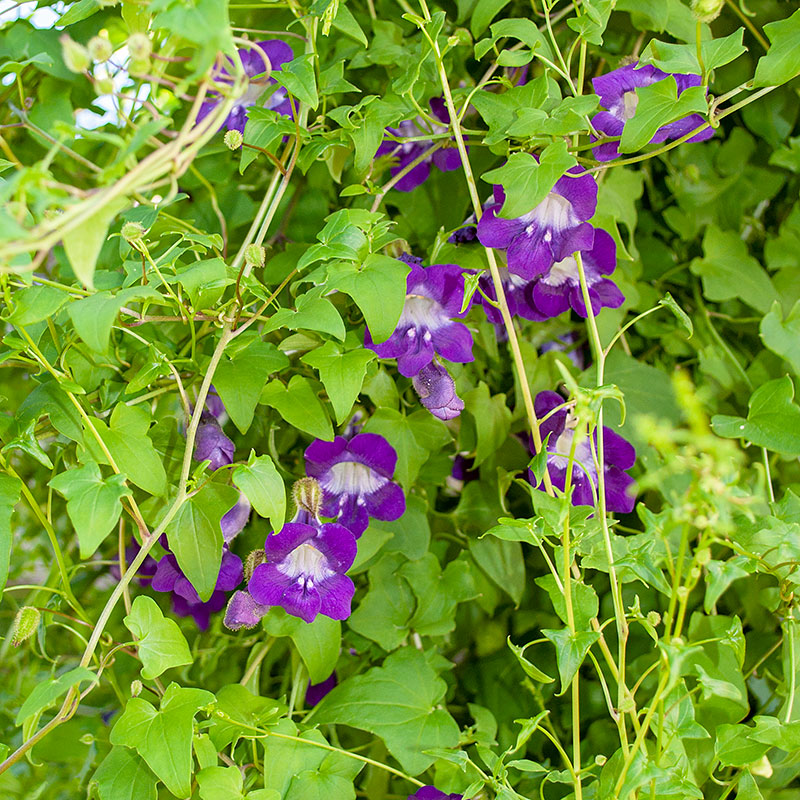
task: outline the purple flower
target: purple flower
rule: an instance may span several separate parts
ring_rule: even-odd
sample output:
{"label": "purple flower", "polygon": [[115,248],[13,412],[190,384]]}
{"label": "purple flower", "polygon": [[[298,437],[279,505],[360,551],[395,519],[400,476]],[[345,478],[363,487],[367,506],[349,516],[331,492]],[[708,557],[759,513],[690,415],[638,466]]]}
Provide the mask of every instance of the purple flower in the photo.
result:
{"label": "purple flower", "polygon": [[[293,59],[293,52],[285,42],[278,40],[259,41],[255,47],[239,49],[238,54],[250,82],[243,95],[239,98],[222,125],[228,129],[236,129],[243,134],[248,115],[247,109],[254,105],[267,87],[276,83],[273,77],[264,78],[267,68],[261,50],[269,60],[272,71],[280,70],[283,64]],[[291,114],[291,104],[283,87],[278,87],[268,98],[265,107],[287,116]],[[213,97],[202,104],[197,118],[199,122],[213,110],[223,99],[219,96]],[[216,78],[221,82],[231,82],[230,73],[223,68],[222,75]],[[261,79],[253,80],[260,75]]]}
{"label": "purple flower", "polygon": [[[418,187],[428,179],[432,163],[443,172],[455,170],[461,166],[460,155],[454,146],[445,146],[423,160],[395,184],[394,188],[402,192],[408,192]],[[419,137],[431,134],[440,134],[446,132],[449,126],[449,117],[443,98],[434,98],[429,101],[433,116],[443,123],[430,125],[420,117],[399,123],[398,128],[386,128],[387,132],[399,138]],[[416,141],[400,142],[389,140],[382,142],[376,153],[376,157],[387,156],[394,158],[398,162],[389,171],[393,177],[432,146],[432,140],[417,139]]]}
{"label": "purple flower", "polygon": [[201,421],[197,431],[194,456],[195,460],[200,461],[210,460],[210,469],[214,471],[232,463],[235,449],[233,442],[226,436],[215,419],[206,417],[206,421]]}
{"label": "purple flower", "polygon": [[315,521],[311,524],[295,522],[286,523],[279,533],[269,536],[265,543],[266,562],[256,567],[248,584],[248,590],[256,603],[265,606],[281,606],[290,614],[301,618],[310,623],[320,614],[339,620],[349,618],[354,588],[352,580],[344,574],[353,563],[357,550],[355,535],[338,523],[320,523]]}
{"label": "purple flower", "polygon": [[594,215],[597,202],[597,184],[591,175],[570,178],[570,173],[581,173],[581,167],[574,167],[558,180],[544,200],[528,213],[520,217],[508,220],[498,216],[505,198],[502,186],[494,187],[495,203],[488,206],[477,227],[478,238],[484,246],[507,250],[507,263],[509,271],[529,281],[543,273],[564,253],[591,247],[593,239],[593,229],[586,221]]}
{"label": "purple flower", "polygon": [[335,670],[327,679],[317,684],[309,683],[305,698],[305,703],[308,708],[312,707],[318,704],[338,683],[338,679]]}
{"label": "purple flower", "polygon": [[585,354],[582,347],[573,347],[578,341],[577,335],[573,332],[569,332],[560,336],[553,340],[543,343],[540,348],[541,353],[556,351],[565,352],[567,356],[579,370],[583,370],[587,365]]}
{"label": "purple flower", "polygon": [[231,630],[238,630],[244,628],[252,628],[256,626],[264,615],[268,612],[270,607],[257,604],[248,591],[240,590],[234,593],[228,604],[224,619],[224,625]]}
{"label": "purple flower", "polygon": [[[633,510],[635,499],[632,489],[634,481],[625,471],[634,465],[636,457],[634,447],[621,436],[604,425],[603,431],[605,488],[607,508],[611,512],[628,513]],[[567,408],[561,408],[540,424],[540,434],[543,440],[550,434],[547,446],[547,467],[553,485],[564,491],[566,475],[577,420]],[[572,504],[594,506],[597,487],[597,474],[588,437],[584,437],[576,446],[572,477],[573,494]],[[540,419],[565,402],[560,395],[551,391],[538,393],[534,403],[536,415]],[[595,430],[593,437],[596,445],[597,435]],[[536,479],[530,474],[531,482]],[[544,488],[542,483],[537,488]]]}
{"label": "purple flower", "polygon": [[439,790],[432,786],[428,785],[418,789],[414,794],[408,796],[408,800],[462,800],[463,796],[455,793],[448,794]]}
{"label": "purple flower", "polygon": [[414,388],[419,396],[422,403],[434,416],[442,420],[448,420],[458,416],[464,407],[464,402],[457,396],[453,379],[443,366],[435,362],[431,363],[422,368],[412,381]]}
{"label": "purple flower", "polygon": [[244,493],[240,493],[239,497],[235,505],[227,512],[222,517],[220,523],[225,543],[228,544],[242,531],[248,522],[251,510],[251,506],[250,502]]}
{"label": "purple flower", "polygon": [[381,435],[361,432],[349,440],[339,435],[331,442],[316,440],[305,450],[306,470],[308,475],[318,480],[323,492],[322,514],[334,518],[358,537],[367,529],[370,516],[380,520],[393,521],[401,517],[405,510],[405,499],[402,489],[392,481],[397,461],[397,453]]}
{"label": "purple flower", "polygon": [[[510,315],[533,321],[543,321],[548,318],[539,312],[533,300],[533,290],[535,283],[512,273],[505,267],[498,267]],[[474,300],[483,307],[488,320],[494,324],[502,326],[503,322],[500,310],[486,301],[479,293]],[[479,285],[484,294],[491,299],[496,301],[497,297],[493,280],[490,275],[484,274],[479,280]]]}
{"label": "purple flower", "polygon": [[[570,307],[582,317],[588,316],[584,302],[577,263],[572,251],[562,251],[558,260],[533,284],[532,295],[536,308],[547,318],[558,316]],[[612,237],[604,230],[594,229],[594,241],[588,249],[580,249],[592,310],[595,315],[604,307],[618,308],[625,299],[615,283],[604,276],[613,273],[616,267],[616,245]]]}
{"label": "purple flower", "polygon": [[225,592],[235,589],[243,580],[243,566],[240,558],[224,547],[220,569],[214,591],[207,602],[201,601],[194,587],[181,570],[174,555],[168,553],[159,561],[152,582],[152,589],[161,592],[172,592],[172,607],[174,612],[180,616],[192,616],[200,629],[207,630],[211,614],[224,608],[226,601]]}
{"label": "purple flower", "polygon": [[[607,110],[601,111],[592,118],[592,124],[597,131],[608,136],[621,136],[626,122],[634,116],[638,102],[635,88],[651,85],[668,77],[672,74],[676,81],[679,95],[688,88],[702,85],[701,76],[693,74],[666,73],[651,65],[637,66],[639,62],[619,68],[592,80],[594,91],[600,98],[600,105]],[[704,118],[697,113],[688,116],[659,128],[649,143],[659,143],[679,138],[691,132],[704,123]],[[593,148],[593,155],[600,161],[610,161],[619,155],[618,142],[609,142]],[[686,141],[693,142],[705,141],[714,135],[713,129],[708,127]]]}
{"label": "purple flower", "polygon": [[449,361],[464,363],[473,361],[472,346],[472,335],[465,325],[452,319],[465,316],[470,307],[460,312],[464,294],[464,281],[461,267],[454,264],[439,264],[423,267],[417,263],[411,263],[411,270],[407,278],[407,293],[404,308],[395,330],[388,340],[380,344],[375,344],[368,329],[365,334],[365,346],[371,348],[382,358],[396,358],[399,372],[406,377],[414,376],[438,354]]}
{"label": "purple flower", "polygon": [[[153,576],[156,570],[158,562],[152,556],[147,555],[137,571],[136,576],[137,582],[142,586],[148,586],[151,582]],[[134,539],[125,549],[125,556],[126,568],[130,566],[132,562],[138,554],[141,548],[138,542]],[[121,575],[118,560],[110,566],[110,572],[112,576],[116,581],[120,580]]]}
{"label": "purple flower", "polygon": [[205,403],[205,408],[206,412],[218,420],[224,415],[226,414],[226,409],[216,389],[212,384],[208,391]]}

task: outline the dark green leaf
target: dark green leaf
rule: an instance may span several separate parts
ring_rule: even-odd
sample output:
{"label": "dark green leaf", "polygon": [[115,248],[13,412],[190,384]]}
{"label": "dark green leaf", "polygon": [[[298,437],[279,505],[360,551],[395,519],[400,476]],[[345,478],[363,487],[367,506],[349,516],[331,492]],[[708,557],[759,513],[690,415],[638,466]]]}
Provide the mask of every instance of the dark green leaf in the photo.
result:
{"label": "dark green leaf", "polygon": [[308,379],[299,375],[293,375],[287,387],[277,380],[270,381],[261,393],[260,402],[276,409],[283,419],[291,425],[325,441],[332,441],[334,437],[330,420],[315,391]]}
{"label": "dark green leaf", "polygon": [[0,474],[0,594],[5,587],[7,579],[13,540],[13,534],[11,524],[11,519],[14,508],[19,500],[21,491],[21,485],[19,479],[6,475]]}
{"label": "dark green leaf", "polygon": [[269,519],[274,531],[279,531],[284,524],[286,508],[286,496],[285,485],[269,455],[256,456],[252,449],[247,464],[236,467],[232,475],[233,483],[243,492],[259,515]]}
{"label": "dark green leaf", "polygon": [[128,748],[121,746],[114,746],[109,752],[91,779],[91,783],[96,784],[100,800],[157,800],[156,778],[141,758]]}
{"label": "dark green leaf", "polygon": [[788,81],[800,72],[800,11],[796,11],[788,18],[766,24],[763,29],[770,42],[770,47],[766,55],[762,56],[758,62],[753,83],[754,88],[773,85],[778,85]]}
{"label": "dark green leaf", "polygon": [[552,642],[556,649],[556,654],[561,684],[560,694],[564,693],[570,685],[580,666],[583,662],[590,648],[600,637],[599,632],[572,632],[567,628],[559,630],[542,630],[542,634]]}

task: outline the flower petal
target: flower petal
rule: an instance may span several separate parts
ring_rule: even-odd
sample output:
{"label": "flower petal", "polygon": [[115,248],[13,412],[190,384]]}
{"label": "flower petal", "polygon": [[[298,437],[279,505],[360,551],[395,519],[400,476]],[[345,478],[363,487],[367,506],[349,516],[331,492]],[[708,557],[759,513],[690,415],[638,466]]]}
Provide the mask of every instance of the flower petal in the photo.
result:
{"label": "flower petal", "polygon": [[316,587],[319,605],[319,612],[335,620],[345,620],[351,615],[351,604],[355,589],[352,579],[340,574],[324,580]]}

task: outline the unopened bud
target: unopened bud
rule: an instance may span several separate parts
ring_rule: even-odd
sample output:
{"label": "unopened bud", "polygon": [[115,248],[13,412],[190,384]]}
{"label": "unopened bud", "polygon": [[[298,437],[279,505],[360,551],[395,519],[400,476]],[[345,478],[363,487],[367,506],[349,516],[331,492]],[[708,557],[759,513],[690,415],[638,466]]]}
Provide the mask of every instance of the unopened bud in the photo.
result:
{"label": "unopened bud", "polygon": [[141,680],[136,679],[131,682],[130,691],[131,697],[138,697],[141,693],[143,689],[143,685]]}
{"label": "unopened bud", "polygon": [[266,555],[265,550],[262,548],[250,552],[245,560],[244,567],[244,581],[246,585],[249,581],[256,567],[266,562]]}
{"label": "unopened bud", "polygon": [[607,757],[601,754],[600,754],[596,756],[595,757],[595,763],[596,765],[601,767],[605,765],[607,761]]}
{"label": "unopened bud", "polygon": [[265,248],[259,245],[251,244],[245,250],[244,260],[249,266],[259,268],[264,266],[266,253]]}
{"label": "unopened bud", "polygon": [[60,38],[62,49],[62,57],[67,68],[71,72],[79,74],[85,72],[89,67],[91,63],[91,57],[87,48],[76,42],[68,34],[63,34]]}
{"label": "unopened bud", "polygon": [[235,129],[232,129],[227,131],[224,137],[224,143],[231,151],[235,151],[241,148],[243,141],[243,136],[241,132]]}
{"label": "unopened bud", "polygon": [[149,60],[152,50],[152,43],[149,37],[143,33],[133,33],[127,40],[128,51],[132,61],[144,61]]}
{"label": "unopened bud", "polygon": [[658,611],[653,610],[647,613],[647,620],[650,625],[654,627],[658,626],[661,621],[661,616]]}
{"label": "unopened bud", "polygon": [[307,477],[299,479],[295,482],[292,488],[292,493],[294,501],[298,509],[308,512],[313,517],[318,517],[322,501],[322,493],[320,483],[314,478]]}
{"label": "unopened bud", "polygon": [[691,8],[694,15],[701,23],[710,23],[719,16],[725,4],[725,0],[692,0]]}
{"label": "unopened bud", "polygon": [[707,546],[698,550],[695,555],[695,560],[700,566],[704,566],[710,562],[711,558],[711,551]]}
{"label": "unopened bud", "polygon": [[103,36],[93,36],[88,43],[88,50],[94,61],[101,63],[106,62],[111,56],[113,52],[113,47],[109,39]]}
{"label": "unopened bud", "polygon": [[37,608],[29,606],[23,606],[17,613],[14,619],[10,633],[12,643],[16,648],[36,632],[40,621],[41,615]]}
{"label": "unopened bud", "polygon": [[137,222],[125,222],[121,229],[121,236],[130,243],[141,241],[146,232],[144,226]]}

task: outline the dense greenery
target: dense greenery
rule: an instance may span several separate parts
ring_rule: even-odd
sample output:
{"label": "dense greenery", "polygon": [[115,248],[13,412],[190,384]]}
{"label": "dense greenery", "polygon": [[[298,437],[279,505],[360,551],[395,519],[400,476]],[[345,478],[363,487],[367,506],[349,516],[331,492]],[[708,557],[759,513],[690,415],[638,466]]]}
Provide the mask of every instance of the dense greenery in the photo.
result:
{"label": "dense greenery", "polygon": [[0,797],[9,798],[264,800],[500,798],[791,799],[800,794],[800,408],[793,398],[800,375],[800,136],[793,139],[799,112],[800,12],[781,0],[329,0],[82,0],[72,3],[3,4],[0,152],[0,446]]}

